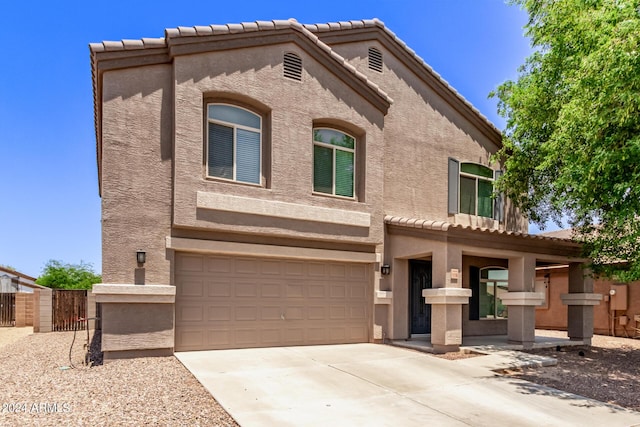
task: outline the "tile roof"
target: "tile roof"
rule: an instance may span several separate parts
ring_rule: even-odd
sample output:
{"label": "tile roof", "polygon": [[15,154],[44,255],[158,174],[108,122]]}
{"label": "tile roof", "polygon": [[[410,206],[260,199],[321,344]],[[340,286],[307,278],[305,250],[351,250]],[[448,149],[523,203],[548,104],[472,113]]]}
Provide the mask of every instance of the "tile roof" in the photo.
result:
{"label": "tile roof", "polygon": [[377,18],[372,19],[334,22],[323,24],[305,24],[304,26],[311,31],[317,33],[340,31],[375,27],[379,28],[383,31],[395,42],[402,48],[427,71],[431,74],[467,107],[491,128],[496,132],[501,134],[501,132],[491,121],[476,108],[461,94],[454,88],[439,74],[430,66],[412,49],[393,32],[385,26],[383,22]]}
{"label": "tile roof", "polygon": [[446,232],[450,230],[466,230],[490,234],[519,237],[525,239],[545,241],[572,242],[571,238],[566,238],[544,235],[540,234],[536,235],[525,233],[503,230],[478,227],[468,226],[459,224],[455,224],[443,221],[436,221],[424,219],[420,219],[397,216],[385,215],[384,220],[385,224],[398,226],[401,227],[440,231]]}
{"label": "tile roof", "polygon": [[165,48],[169,47],[171,40],[188,37],[199,37],[229,34],[247,33],[270,30],[292,29],[298,31],[325,52],[357,78],[364,82],[389,104],[393,103],[393,99],[376,84],[370,80],[331,48],[330,46],[323,42],[305,26],[299,23],[294,18],[286,20],[258,21],[233,24],[217,25],[169,28],[165,30],[165,38],[145,38],[138,40],[104,41],[99,43],[89,43],[91,53],[133,50]]}

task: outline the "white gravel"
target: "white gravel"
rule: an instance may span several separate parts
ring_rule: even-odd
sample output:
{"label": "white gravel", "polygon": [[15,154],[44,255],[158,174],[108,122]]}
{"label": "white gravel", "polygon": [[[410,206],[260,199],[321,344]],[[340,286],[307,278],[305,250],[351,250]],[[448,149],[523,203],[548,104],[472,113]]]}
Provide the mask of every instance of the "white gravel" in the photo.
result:
{"label": "white gravel", "polygon": [[[84,366],[87,331],[78,331],[70,360],[69,351],[73,338],[74,332],[60,332],[33,334],[25,336],[26,332],[6,331],[14,328],[0,328],[0,426],[49,426],[72,425],[116,426],[127,425],[200,426],[238,426],[235,422],[202,386],[174,356],[113,361],[104,365]],[[94,348],[93,359],[100,363],[100,356]]]}

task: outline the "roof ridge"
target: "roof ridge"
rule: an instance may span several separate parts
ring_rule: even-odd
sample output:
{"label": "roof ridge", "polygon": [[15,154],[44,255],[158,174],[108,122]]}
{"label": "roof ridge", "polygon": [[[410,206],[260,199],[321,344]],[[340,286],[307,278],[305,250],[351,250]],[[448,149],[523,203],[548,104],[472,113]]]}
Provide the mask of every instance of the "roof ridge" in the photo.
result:
{"label": "roof ridge", "polygon": [[455,96],[461,101],[475,114],[487,124],[495,131],[501,134],[501,130],[460,93],[445,79],[438,73],[422,58],[391,30],[385,26],[384,22],[377,18],[351,21],[328,22],[324,24],[304,24],[306,28],[313,32],[313,27],[318,33],[342,30],[349,30],[361,28],[379,27],[418,62],[450,91]]}
{"label": "roof ridge", "polygon": [[259,21],[236,23],[230,23],[221,25],[197,26],[188,27],[182,26],[165,29],[165,37],[153,39],[145,38],[137,40],[104,41],[100,43],[93,43],[89,45],[92,53],[111,51],[118,51],[163,48],[168,47],[170,40],[183,37],[194,37],[255,32],[265,30],[292,29],[298,31],[325,52],[345,69],[368,86],[379,96],[389,104],[393,104],[393,99],[383,90],[363,73],[358,70],[311,31],[292,17],[286,20]]}

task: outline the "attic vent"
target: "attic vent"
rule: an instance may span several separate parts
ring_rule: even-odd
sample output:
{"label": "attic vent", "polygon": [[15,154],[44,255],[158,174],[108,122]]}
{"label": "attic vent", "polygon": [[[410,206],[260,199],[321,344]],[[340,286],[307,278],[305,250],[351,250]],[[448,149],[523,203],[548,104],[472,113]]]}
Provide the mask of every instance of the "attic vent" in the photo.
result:
{"label": "attic vent", "polygon": [[297,55],[293,53],[284,53],[284,75],[285,77],[299,81],[301,81],[302,75],[302,62],[301,58]]}
{"label": "attic vent", "polygon": [[382,72],[383,68],[382,53],[376,47],[371,47],[368,51],[368,63],[370,69],[378,72]]}

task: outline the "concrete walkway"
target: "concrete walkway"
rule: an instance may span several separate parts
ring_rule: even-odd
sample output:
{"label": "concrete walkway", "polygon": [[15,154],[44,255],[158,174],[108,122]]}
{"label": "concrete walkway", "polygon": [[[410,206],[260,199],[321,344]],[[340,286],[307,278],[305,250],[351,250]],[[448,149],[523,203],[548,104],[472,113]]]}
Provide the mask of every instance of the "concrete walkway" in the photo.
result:
{"label": "concrete walkway", "polygon": [[490,369],[500,368],[518,356],[522,362],[532,362],[520,352],[495,352],[490,355],[452,361],[407,349],[375,344],[353,344],[321,346],[226,350],[175,353],[178,358],[242,426],[422,426],[426,425],[443,426],[623,426],[640,425],[640,413],[627,410],[520,380],[497,375]]}

